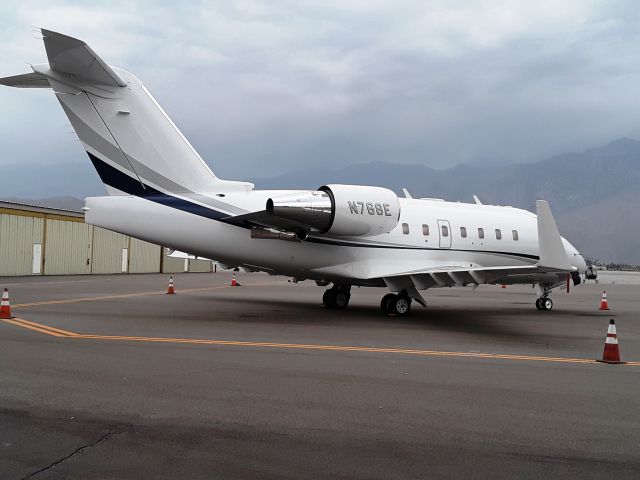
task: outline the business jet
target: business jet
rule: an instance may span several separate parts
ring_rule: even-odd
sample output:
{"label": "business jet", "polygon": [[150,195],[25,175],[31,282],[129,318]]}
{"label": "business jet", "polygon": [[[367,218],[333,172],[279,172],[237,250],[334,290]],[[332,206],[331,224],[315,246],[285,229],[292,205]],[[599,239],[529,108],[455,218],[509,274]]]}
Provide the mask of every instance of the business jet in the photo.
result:
{"label": "business jet", "polygon": [[292,277],[295,281],[312,280],[319,286],[329,286],[322,298],[327,308],[341,309],[348,306],[352,286],[381,287],[389,291],[380,302],[384,314],[402,316],[409,313],[412,301],[427,306],[421,292],[431,288],[488,284],[532,284],[538,286],[537,309],[548,312],[554,305],[549,295],[555,287],[577,285],[586,266],[582,255],[560,234],[547,201],[536,201],[537,214],[511,207],[484,205],[477,198],[474,203],[450,202],[438,199],[402,197],[384,187],[336,184],[321,185],[317,190],[256,190],[252,183],[221,180],[207,165],[136,76],[127,71],[107,65],[85,42],[53,31],[41,29],[49,64],[31,65],[32,72],[0,79],[1,84],[15,87],[52,88],[109,194],[85,199],[85,222],[205,258],[216,258],[226,266]]}

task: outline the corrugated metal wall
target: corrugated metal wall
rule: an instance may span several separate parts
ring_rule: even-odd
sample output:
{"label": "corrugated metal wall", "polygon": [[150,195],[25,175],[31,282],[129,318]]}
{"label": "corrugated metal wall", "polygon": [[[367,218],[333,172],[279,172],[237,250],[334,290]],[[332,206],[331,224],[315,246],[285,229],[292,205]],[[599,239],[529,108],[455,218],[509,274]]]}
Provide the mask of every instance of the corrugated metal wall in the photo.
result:
{"label": "corrugated metal wall", "polygon": [[212,260],[200,259],[189,259],[188,272],[196,272],[200,273],[211,272],[213,271],[212,264]]}
{"label": "corrugated metal wall", "polygon": [[178,273],[185,272],[200,273],[213,272],[214,270],[213,262],[211,260],[203,259],[194,259],[174,257],[164,256],[162,273]]}
{"label": "corrugated metal wall", "polygon": [[93,228],[93,256],[91,273],[98,274],[119,273],[123,271],[122,266],[122,249],[129,249],[129,237],[124,235],[97,227]]}
{"label": "corrugated metal wall", "polygon": [[4,214],[0,214],[0,276],[31,275],[33,270],[33,253],[34,251],[33,244],[43,244],[44,222],[42,218]]}
{"label": "corrugated metal wall", "polygon": [[87,274],[91,273],[92,243],[92,226],[82,222],[46,219],[46,232],[44,254],[45,259],[44,270],[44,275]]}
{"label": "corrugated metal wall", "polygon": [[130,254],[129,273],[147,273],[160,272],[160,265],[161,247],[135,238],[130,238]]}
{"label": "corrugated metal wall", "polygon": [[207,260],[188,260],[165,257],[161,260],[162,247],[147,242],[86,224],[81,216],[70,214],[42,213],[43,209],[31,211],[23,207],[19,209],[4,208],[0,209],[0,276],[36,275],[95,274],[124,273],[159,273],[163,264],[162,272],[211,271],[211,262]]}
{"label": "corrugated metal wall", "polygon": [[188,259],[173,257],[166,256],[164,257],[162,273],[179,273],[187,271],[188,267]]}

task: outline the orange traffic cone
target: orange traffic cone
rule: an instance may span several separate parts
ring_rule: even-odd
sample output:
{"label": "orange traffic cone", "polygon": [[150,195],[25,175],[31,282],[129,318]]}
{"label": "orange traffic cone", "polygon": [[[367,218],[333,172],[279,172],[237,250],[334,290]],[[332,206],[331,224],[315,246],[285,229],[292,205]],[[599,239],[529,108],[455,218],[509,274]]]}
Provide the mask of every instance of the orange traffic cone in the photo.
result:
{"label": "orange traffic cone", "polygon": [[619,346],[617,339],[617,334],[616,329],[615,322],[612,318],[609,324],[602,360],[597,360],[600,362],[615,364],[625,363],[620,360]]}
{"label": "orange traffic cone", "polygon": [[233,274],[232,279],[230,286],[234,287],[241,286],[237,281],[236,278],[236,274],[234,270]]}
{"label": "orange traffic cone", "polygon": [[609,310],[607,298],[606,291],[603,291],[601,300],[599,308],[599,310]]}
{"label": "orange traffic cone", "polygon": [[506,289],[508,287],[504,284],[502,284],[501,287],[502,289]]}
{"label": "orange traffic cone", "polygon": [[0,302],[0,319],[8,319],[13,318],[11,315],[8,289],[4,288],[1,301]]}
{"label": "orange traffic cone", "polygon": [[171,275],[169,282],[168,289],[166,293],[169,294],[175,294],[174,284],[173,279],[173,278]]}

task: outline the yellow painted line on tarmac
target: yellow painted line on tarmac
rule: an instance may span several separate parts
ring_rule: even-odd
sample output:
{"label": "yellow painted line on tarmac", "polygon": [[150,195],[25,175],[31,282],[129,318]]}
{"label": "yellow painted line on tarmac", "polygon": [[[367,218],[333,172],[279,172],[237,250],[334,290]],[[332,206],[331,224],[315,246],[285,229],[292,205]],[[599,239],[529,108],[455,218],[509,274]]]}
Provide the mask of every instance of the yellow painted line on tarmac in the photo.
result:
{"label": "yellow painted line on tarmac", "polygon": [[[166,294],[166,291],[154,291],[140,292],[125,294],[120,294],[91,297],[81,297],[75,298],[35,302],[15,304],[10,305],[13,308],[23,308],[48,305],[71,304],[76,303],[102,301],[108,300]],[[218,290],[222,289],[235,288],[228,285],[221,285],[217,286],[203,287],[177,290],[175,294]],[[286,283],[283,281],[278,282],[268,282],[248,284],[243,284],[243,286],[269,286],[281,283]]]}
{"label": "yellow painted line on tarmac", "polygon": [[[600,363],[593,359],[562,357],[554,357],[506,354],[494,354],[490,353],[426,350],[359,346],[285,343],[206,339],[129,336],[81,334],[60,329],[22,319],[15,318],[2,321],[52,336],[80,339],[86,339],[110,341],[120,341],[191,344],[264,348],[311,350],[380,353],[424,356],[474,358],[525,361],[584,364],[595,364]],[[633,366],[640,366],[640,362],[627,362],[622,365]]]}
{"label": "yellow painted line on tarmac", "polygon": [[59,337],[67,336],[60,333],[45,328],[41,328],[23,323],[17,317],[12,319],[0,319],[1,321],[34,331],[48,335]]}
{"label": "yellow painted line on tarmac", "polygon": [[286,349],[346,351],[381,353],[392,353],[410,355],[433,356],[442,356],[495,359],[524,360],[569,363],[584,363],[589,364],[596,363],[596,360],[589,359],[516,355],[467,352],[422,350],[391,348],[312,344],[301,344],[223,340],[178,338],[97,335],[86,335],[80,334],[75,338],[83,338],[101,340],[115,340],[145,342],[180,343],[231,346],[254,347]]}
{"label": "yellow painted line on tarmac", "polygon": [[72,337],[79,335],[76,333],[46,325],[30,321],[25,319],[19,318],[14,318],[14,320],[25,326],[30,327],[35,327],[33,328],[43,329],[58,335]]}

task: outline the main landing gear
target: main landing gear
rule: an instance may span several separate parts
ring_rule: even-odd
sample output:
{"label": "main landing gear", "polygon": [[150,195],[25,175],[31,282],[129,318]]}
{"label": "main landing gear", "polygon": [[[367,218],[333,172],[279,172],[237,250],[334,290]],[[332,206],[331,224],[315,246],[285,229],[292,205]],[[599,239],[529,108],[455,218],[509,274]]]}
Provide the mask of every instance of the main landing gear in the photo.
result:
{"label": "main landing gear", "polygon": [[537,309],[543,311],[550,311],[553,307],[553,301],[548,297],[552,290],[551,286],[547,285],[541,285],[542,293],[540,297],[536,300],[535,304]]}
{"label": "main landing gear", "polygon": [[339,309],[343,309],[347,307],[349,303],[350,299],[350,285],[345,286],[343,285],[334,285],[333,287],[325,291],[323,295],[323,304],[328,308]]}
{"label": "main landing gear", "polygon": [[381,299],[381,310],[387,315],[405,316],[409,314],[411,307],[411,298],[404,291],[399,294],[388,293]]}

